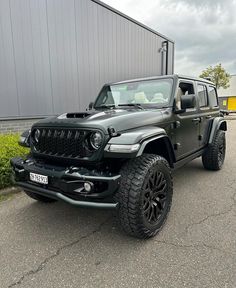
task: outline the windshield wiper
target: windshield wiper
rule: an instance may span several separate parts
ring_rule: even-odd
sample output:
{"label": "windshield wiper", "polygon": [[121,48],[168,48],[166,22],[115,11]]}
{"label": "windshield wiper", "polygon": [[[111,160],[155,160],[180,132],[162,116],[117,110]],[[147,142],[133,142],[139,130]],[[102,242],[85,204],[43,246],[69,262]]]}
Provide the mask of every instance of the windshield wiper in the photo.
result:
{"label": "windshield wiper", "polygon": [[113,109],[119,107],[125,107],[125,106],[138,108],[143,110],[144,109],[140,103],[127,103],[125,104],[120,104],[116,106],[115,104],[104,104],[94,107],[96,109],[104,108],[109,109]]}
{"label": "windshield wiper", "polygon": [[124,104],[120,104],[117,106],[121,107],[125,106],[129,106],[141,109],[143,110],[144,109],[140,103],[128,103]]}
{"label": "windshield wiper", "polygon": [[96,109],[103,108],[112,109],[116,108],[116,105],[114,104],[104,104],[94,107]]}

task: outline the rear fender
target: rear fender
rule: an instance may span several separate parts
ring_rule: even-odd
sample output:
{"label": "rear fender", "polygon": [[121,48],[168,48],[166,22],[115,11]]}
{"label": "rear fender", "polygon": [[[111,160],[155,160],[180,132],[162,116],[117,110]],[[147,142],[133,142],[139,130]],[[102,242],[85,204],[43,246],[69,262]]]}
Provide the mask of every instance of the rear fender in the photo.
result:
{"label": "rear fender", "polygon": [[227,124],[226,120],[222,117],[216,117],[213,121],[211,128],[208,144],[212,144],[214,138],[216,133],[218,133],[216,132],[220,130],[224,131],[227,131]]}

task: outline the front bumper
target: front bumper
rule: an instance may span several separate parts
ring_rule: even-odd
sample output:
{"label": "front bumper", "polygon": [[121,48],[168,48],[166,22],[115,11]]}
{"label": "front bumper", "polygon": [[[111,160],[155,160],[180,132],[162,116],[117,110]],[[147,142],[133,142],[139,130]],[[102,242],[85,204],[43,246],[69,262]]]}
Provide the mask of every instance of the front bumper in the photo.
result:
{"label": "front bumper", "polygon": [[[81,167],[67,167],[51,165],[40,162],[32,158],[24,160],[21,158],[12,158],[11,163],[14,174],[14,179],[17,185],[21,187],[26,191],[42,195],[57,200],[62,200],[70,204],[82,207],[105,208],[116,208],[118,204],[113,200],[113,196],[119,187],[120,179],[120,175],[115,175],[111,173],[91,170]],[[30,180],[30,172],[46,176],[48,176],[48,184],[39,184]],[[93,189],[89,192],[86,192],[84,188],[84,183],[90,183]]]}

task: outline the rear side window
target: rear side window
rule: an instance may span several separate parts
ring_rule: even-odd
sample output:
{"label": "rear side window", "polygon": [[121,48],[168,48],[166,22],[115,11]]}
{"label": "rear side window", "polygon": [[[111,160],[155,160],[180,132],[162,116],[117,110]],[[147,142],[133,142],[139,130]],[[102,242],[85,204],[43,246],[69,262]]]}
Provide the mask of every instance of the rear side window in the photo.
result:
{"label": "rear side window", "polygon": [[199,106],[202,107],[207,107],[208,105],[207,87],[206,86],[202,84],[198,84],[197,87],[198,87],[197,91],[198,89]]}
{"label": "rear side window", "polygon": [[211,104],[212,107],[217,107],[218,105],[218,100],[216,91],[215,87],[211,86],[209,86],[209,97]]}

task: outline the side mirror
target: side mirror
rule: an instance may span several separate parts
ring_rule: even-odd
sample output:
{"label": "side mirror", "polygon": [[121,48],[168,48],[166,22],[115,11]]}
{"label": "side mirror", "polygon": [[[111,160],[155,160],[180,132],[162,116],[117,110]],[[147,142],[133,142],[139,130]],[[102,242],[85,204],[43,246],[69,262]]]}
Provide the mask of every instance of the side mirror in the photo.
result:
{"label": "side mirror", "polygon": [[192,109],[190,108],[195,108],[196,104],[196,99],[195,94],[189,94],[185,95],[182,95],[181,98],[181,110]]}
{"label": "side mirror", "polygon": [[92,110],[94,105],[94,102],[90,102],[89,105],[89,110]]}

